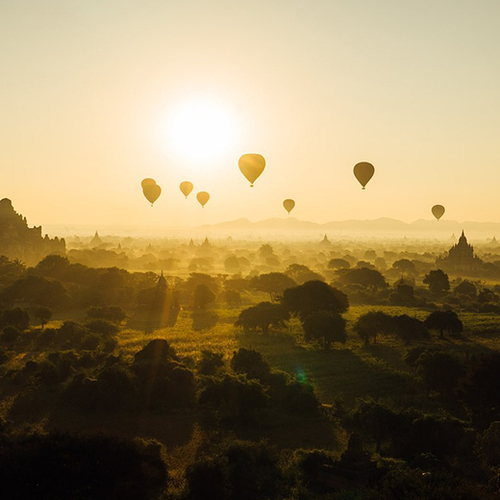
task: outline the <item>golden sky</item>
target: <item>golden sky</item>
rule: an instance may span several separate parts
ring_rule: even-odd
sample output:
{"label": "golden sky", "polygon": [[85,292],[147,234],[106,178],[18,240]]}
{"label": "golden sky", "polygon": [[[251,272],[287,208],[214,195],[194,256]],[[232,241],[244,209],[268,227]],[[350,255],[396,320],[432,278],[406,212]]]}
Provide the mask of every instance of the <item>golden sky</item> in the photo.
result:
{"label": "golden sky", "polygon": [[[9,197],[31,224],[194,225],[246,217],[252,220],[287,216],[281,201],[292,197],[296,202],[293,217],[316,221],[393,217],[408,221],[431,217],[430,206],[440,203],[446,207],[445,219],[500,221],[500,30],[500,2],[448,0],[251,0],[4,0],[0,2],[0,139],[1,197]],[[237,168],[242,153],[260,153],[268,160],[266,169],[252,190]],[[372,161],[377,172],[363,192],[351,173],[358,161]],[[164,192],[152,209],[143,197],[139,181],[153,176]],[[196,117],[206,109],[216,120],[204,136]],[[195,192],[185,201],[177,186],[186,179],[195,183]],[[203,189],[213,196],[204,210],[197,204],[193,195]]]}

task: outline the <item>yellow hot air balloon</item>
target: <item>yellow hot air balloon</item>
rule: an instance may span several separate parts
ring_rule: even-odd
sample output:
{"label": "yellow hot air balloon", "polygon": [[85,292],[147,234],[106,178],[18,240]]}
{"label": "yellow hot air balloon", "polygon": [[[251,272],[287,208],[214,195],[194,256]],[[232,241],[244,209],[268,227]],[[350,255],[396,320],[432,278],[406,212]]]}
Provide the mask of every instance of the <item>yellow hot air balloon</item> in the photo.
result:
{"label": "yellow hot air balloon", "polygon": [[355,165],[353,170],[356,178],[362,186],[363,190],[367,184],[373,176],[375,171],[374,167],[371,163],[365,162],[360,162]]}
{"label": "yellow hot air balloon", "polygon": [[151,185],[156,185],[156,181],[155,180],[150,178],[145,178],[147,179],[143,179],[141,183],[141,187],[144,189],[146,186]]}
{"label": "yellow hot air balloon", "polygon": [[262,173],[265,170],[266,162],[263,156],[259,154],[246,154],[241,156],[238,163],[239,168],[242,173],[251,184],[252,188],[253,184]]}
{"label": "yellow hot air balloon", "polygon": [[210,196],[208,192],[207,192],[202,191],[197,193],[196,197],[198,201],[201,205],[204,209],[204,207],[209,200],[210,198]]}
{"label": "yellow hot air balloon", "polygon": [[157,199],[158,199],[162,191],[160,186],[156,184],[148,184],[143,188],[143,193],[146,198],[151,204],[152,207],[154,203]]}
{"label": "yellow hot air balloon", "polygon": [[185,196],[187,200],[188,195],[193,191],[193,187],[194,187],[192,183],[188,181],[185,181],[180,184],[180,189],[181,191]]}
{"label": "yellow hot air balloon", "polygon": [[286,199],[283,201],[283,205],[289,215],[295,205],[295,201],[292,199]]}
{"label": "yellow hot air balloon", "polygon": [[431,210],[432,213],[437,220],[438,222],[443,215],[444,215],[445,211],[445,210],[444,206],[440,205],[434,205]]}

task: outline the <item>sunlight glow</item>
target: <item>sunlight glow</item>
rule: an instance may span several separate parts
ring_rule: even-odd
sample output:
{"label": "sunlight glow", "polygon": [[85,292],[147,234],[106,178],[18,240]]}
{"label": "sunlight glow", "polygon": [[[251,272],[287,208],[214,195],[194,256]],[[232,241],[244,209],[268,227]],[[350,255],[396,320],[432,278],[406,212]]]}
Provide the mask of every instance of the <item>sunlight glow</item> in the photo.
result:
{"label": "sunlight glow", "polygon": [[179,106],[173,112],[170,117],[168,127],[168,136],[169,148],[175,149],[175,153],[186,159],[198,161],[212,161],[224,155],[234,145],[236,134],[236,123],[229,110],[215,100],[197,99]]}

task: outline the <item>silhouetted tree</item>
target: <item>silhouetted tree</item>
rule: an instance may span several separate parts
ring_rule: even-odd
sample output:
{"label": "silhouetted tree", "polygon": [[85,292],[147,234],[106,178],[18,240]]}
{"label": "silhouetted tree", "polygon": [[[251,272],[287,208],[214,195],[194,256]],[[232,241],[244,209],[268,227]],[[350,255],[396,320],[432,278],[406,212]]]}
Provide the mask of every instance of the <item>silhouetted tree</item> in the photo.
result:
{"label": "silhouetted tree", "polygon": [[256,412],[268,404],[268,397],[262,384],[257,379],[249,380],[243,375],[232,375],[227,373],[220,379],[211,377],[205,381],[204,387],[201,391],[198,399],[199,405],[203,408],[208,408],[217,412],[222,419],[228,418],[245,422],[252,422],[255,418]]}
{"label": "silhouetted tree", "polygon": [[215,301],[215,295],[205,284],[201,284],[196,286],[194,293],[194,307],[196,308],[203,309],[207,307],[207,306]]}
{"label": "silhouetted tree", "polygon": [[261,353],[251,349],[241,348],[236,353],[235,351],[230,363],[231,368],[237,373],[244,374],[252,379],[254,378],[260,381],[266,381],[271,371],[269,364],[263,359]]}
{"label": "silhouetted tree", "polygon": [[337,271],[339,284],[340,283],[344,285],[353,284],[361,285],[366,288],[376,290],[388,288],[388,285],[383,275],[379,271],[365,267],[360,268],[348,269],[340,269]]}
{"label": "silhouetted tree", "polygon": [[349,303],[346,295],[342,292],[321,281],[310,281],[298,286],[284,290],[282,302],[286,310],[292,313],[298,314],[302,321],[308,316],[317,311],[329,311],[333,313],[342,313],[347,311],[349,307]]}
{"label": "silhouetted tree", "polygon": [[268,302],[263,302],[242,311],[241,312],[234,326],[240,326],[247,330],[253,330],[257,328],[261,329],[263,334],[267,334],[271,325],[275,327],[283,327],[285,322],[289,317],[289,313],[285,310],[281,304],[275,304]]}
{"label": "silhouetted tree", "polygon": [[53,312],[50,308],[44,307],[38,307],[35,311],[35,317],[39,319],[41,326],[42,330],[44,327],[50,320],[52,318]]}
{"label": "silhouetted tree", "polygon": [[303,284],[310,281],[324,281],[324,277],[308,268],[307,266],[300,264],[290,264],[285,271],[286,276],[287,275],[297,283],[299,284]]}
{"label": "silhouetted tree", "polygon": [[252,278],[251,283],[252,287],[256,289],[270,294],[271,300],[275,300],[278,294],[282,294],[285,289],[296,286],[295,281],[284,273],[272,272],[273,273],[263,274]]}
{"label": "silhouetted tree", "polygon": [[393,318],[381,311],[372,311],[360,316],[353,327],[354,331],[368,344],[370,339],[372,339],[375,344],[379,334],[390,334],[393,330]]}
{"label": "silhouetted tree", "polygon": [[331,259],[328,263],[328,268],[331,269],[346,269],[350,268],[350,264],[347,260],[340,258],[333,258],[335,259]]}
{"label": "silhouetted tree", "polygon": [[475,299],[477,296],[477,287],[471,282],[467,280],[464,280],[456,286],[453,293],[458,294],[465,295],[471,298]]}
{"label": "silhouetted tree", "polygon": [[394,270],[401,273],[405,273],[409,275],[414,275],[418,272],[416,272],[416,268],[414,263],[408,259],[401,259],[396,261],[395,261],[392,266]]}
{"label": "silhouetted tree", "polygon": [[327,311],[317,311],[306,317],[303,323],[306,341],[314,340],[321,341],[325,349],[329,349],[330,345],[334,342],[345,343],[347,338],[346,331],[346,323],[344,319],[340,314]]}
{"label": "silhouetted tree", "polygon": [[436,270],[432,270],[423,278],[423,283],[428,285],[431,292],[437,295],[441,295],[450,290],[450,285],[448,275],[444,273],[441,269]]}
{"label": "silhouetted tree", "polygon": [[445,332],[449,334],[459,334],[463,332],[463,324],[454,311],[435,311],[430,313],[424,322],[425,326],[429,329],[438,331],[440,333],[440,337],[444,337]]}
{"label": "silhouetted tree", "polygon": [[35,275],[30,275],[18,280],[3,290],[0,295],[1,300],[7,303],[11,303],[17,300],[23,301],[48,307],[60,307],[67,304],[70,297],[67,289],[58,281]]}
{"label": "silhouetted tree", "polygon": [[416,318],[405,315],[400,315],[392,318],[392,327],[395,335],[406,343],[410,343],[412,341],[417,341],[429,338],[429,333],[424,323]]}
{"label": "silhouetted tree", "polygon": [[28,311],[24,310],[20,308],[11,309],[5,310],[1,313],[0,320],[0,326],[3,327],[8,326],[12,326],[16,328],[21,331],[25,330],[29,327],[30,321],[30,317]]}

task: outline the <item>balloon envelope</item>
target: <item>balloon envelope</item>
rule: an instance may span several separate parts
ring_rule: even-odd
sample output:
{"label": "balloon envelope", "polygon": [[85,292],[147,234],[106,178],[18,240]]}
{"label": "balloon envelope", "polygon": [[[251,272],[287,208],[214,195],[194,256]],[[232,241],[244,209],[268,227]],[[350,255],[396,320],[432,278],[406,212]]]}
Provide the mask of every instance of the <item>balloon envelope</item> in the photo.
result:
{"label": "balloon envelope", "polygon": [[155,184],[147,184],[143,189],[143,191],[144,195],[149,202],[150,202],[152,206],[154,203],[159,197],[161,193],[161,188],[159,185]]}
{"label": "balloon envelope", "polygon": [[356,178],[361,184],[364,190],[366,185],[373,176],[375,171],[374,167],[371,163],[365,162],[360,162],[355,165],[353,170]]}
{"label": "balloon envelope", "polygon": [[189,194],[193,191],[193,187],[194,187],[192,183],[188,181],[185,181],[180,184],[180,189],[181,191],[185,196],[187,198]]}
{"label": "balloon envelope", "polygon": [[295,205],[295,201],[292,199],[286,199],[283,201],[283,205],[284,207],[290,215],[291,210],[293,209]]}
{"label": "balloon envelope", "polygon": [[440,205],[436,205],[432,207],[431,211],[435,218],[439,221],[440,218],[444,215],[445,211],[445,210],[444,206]]}
{"label": "balloon envelope", "polygon": [[242,173],[251,184],[253,188],[253,184],[262,173],[266,165],[266,162],[263,156],[259,154],[246,154],[241,156],[238,163],[239,168]]}
{"label": "balloon envelope", "polygon": [[150,178],[146,178],[141,181],[141,187],[144,189],[146,186],[151,185],[155,185],[156,183],[156,181],[154,179]]}
{"label": "balloon envelope", "polygon": [[197,193],[196,197],[199,203],[204,207],[207,202],[209,201],[210,197],[209,193],[207,192],[202,191]]}

